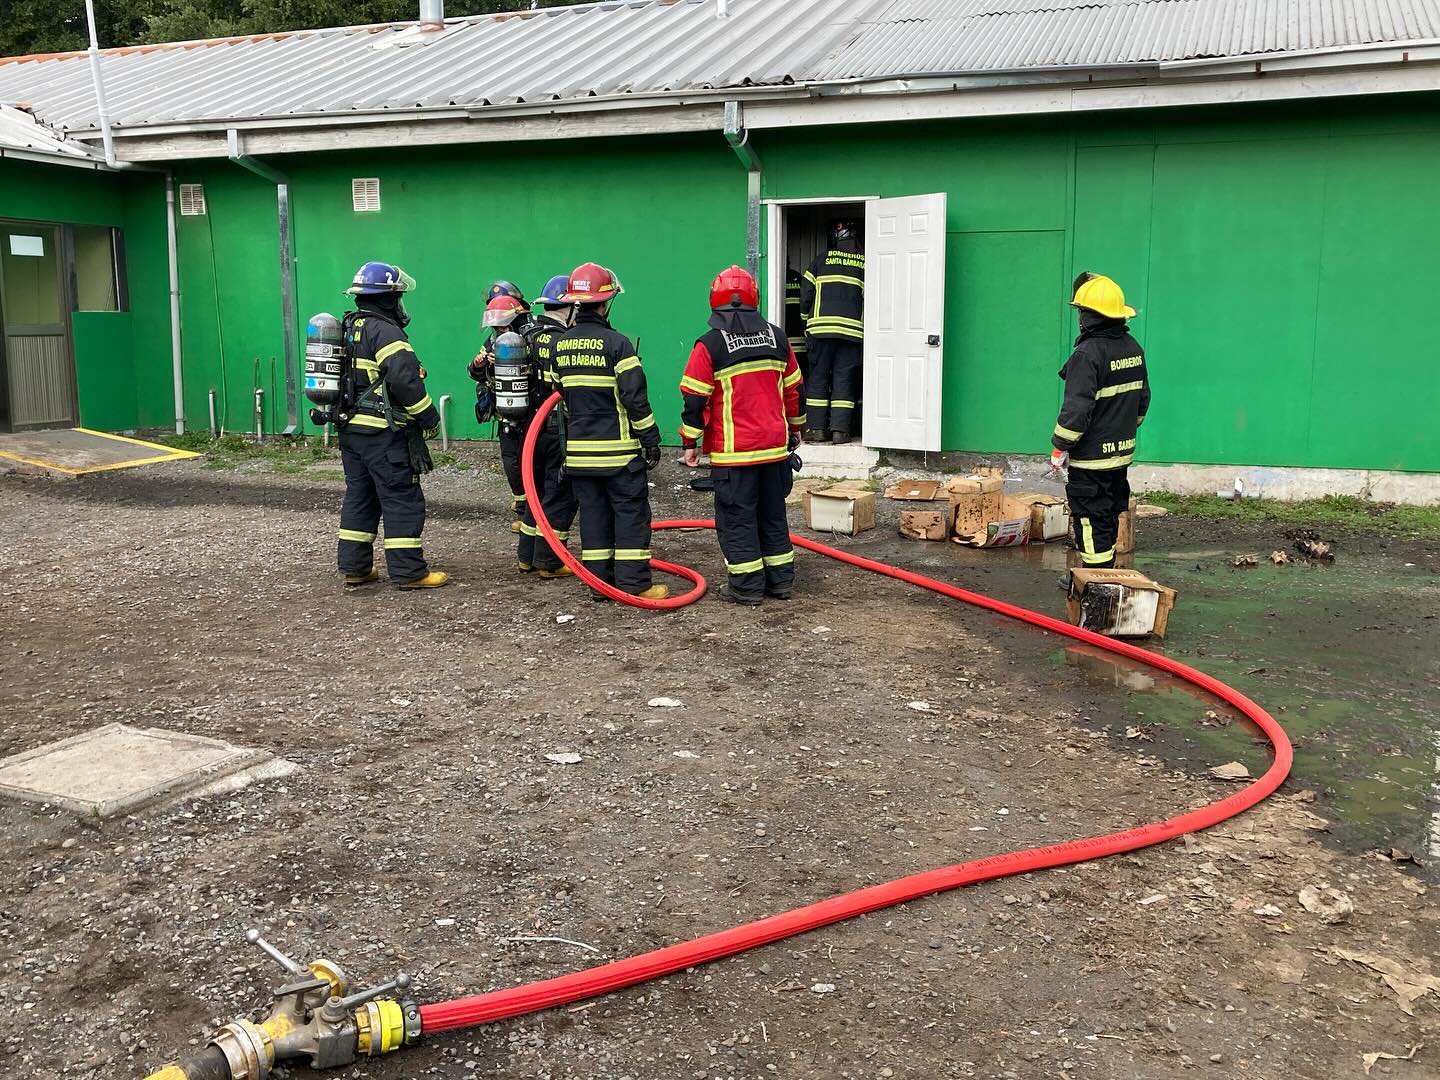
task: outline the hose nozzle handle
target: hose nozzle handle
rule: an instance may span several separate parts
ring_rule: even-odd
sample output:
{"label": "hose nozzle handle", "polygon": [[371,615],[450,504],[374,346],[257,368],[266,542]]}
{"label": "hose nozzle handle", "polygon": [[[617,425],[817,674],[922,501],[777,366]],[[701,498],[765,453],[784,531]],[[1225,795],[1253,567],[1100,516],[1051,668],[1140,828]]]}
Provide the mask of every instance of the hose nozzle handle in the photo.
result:
{"label": "hose nozzle handle", "polygon": [[276,948],[263,938],[259,929],[255,928],[245,930],[245,938],[249,944],[257,946],[285,970],[293,975],[304,976],[309,974],[309,970]]}

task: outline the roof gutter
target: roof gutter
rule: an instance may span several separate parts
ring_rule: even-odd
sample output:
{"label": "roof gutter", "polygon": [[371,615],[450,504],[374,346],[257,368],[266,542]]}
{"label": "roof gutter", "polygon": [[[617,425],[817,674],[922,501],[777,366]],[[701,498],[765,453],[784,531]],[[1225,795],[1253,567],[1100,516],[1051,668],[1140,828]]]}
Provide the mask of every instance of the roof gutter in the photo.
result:
{"label": "roof gutter", "polygon": [[227,131],[228,160],[276,185],[282,316],[287,425],[282,433],[286,435],[298,435],[301,431],[298,407],[296,360],[298,356],[298,319],[293,251],[290,183],[288,176],[264,162],[243,153],[238,130],[232,128]]}
{"label": "roof gutter", "polygon": [[760,250],[760,209],[763,167],[757,152],[750,144],[749,133],[745,128],[742,107],[739,101],[732,100],[725,103],[724,124],[724,137],[748,170],[747,204],[746,257],[747,269],[754,279],[759,280],[758,269]]}

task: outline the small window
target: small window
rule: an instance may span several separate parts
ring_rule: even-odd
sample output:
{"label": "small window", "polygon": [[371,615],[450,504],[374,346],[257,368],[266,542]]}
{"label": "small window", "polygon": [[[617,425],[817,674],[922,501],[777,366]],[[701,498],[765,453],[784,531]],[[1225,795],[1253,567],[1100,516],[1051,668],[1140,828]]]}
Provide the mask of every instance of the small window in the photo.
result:
{"label": "small window", "polygon": [[73,276],[75,309],[84,312],[113,312],[126,310],[128,305],[123,280],[123,243],[120,231],[109,227],[75,226],[73,230]]}
{"label": "small window", "polygon": [[204,216],[207,212],[206,202],[203,184],[183,184],[179,185],[180,197],[180,212],[182,216]]}
{"label": "small window", "polygon": [[380,198],[380,183],[378,178],[354,178],[352,182],[352,201],[354,212],[377,212],[381,209]]}

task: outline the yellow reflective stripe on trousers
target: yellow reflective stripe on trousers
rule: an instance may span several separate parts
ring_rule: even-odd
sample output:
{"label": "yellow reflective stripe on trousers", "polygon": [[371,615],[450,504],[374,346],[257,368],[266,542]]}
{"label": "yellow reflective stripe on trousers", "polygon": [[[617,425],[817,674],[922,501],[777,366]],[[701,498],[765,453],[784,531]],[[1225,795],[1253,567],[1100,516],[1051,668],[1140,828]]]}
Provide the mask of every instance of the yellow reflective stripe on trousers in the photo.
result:
{"label": "yellow reflective stripe on trousers", "polygon": [[706,383],[688,376],[683,376],[681,380],[681,389],[690,391],[700,396],[708,396],[713,393],[714,388],[713,383]]}
{"label": "yellow reflective stripe on trousers", "polygon": [[1110,458],[1087,460],[1080,460],[1070,459],[1069,467],[1095,471],[1112,469],[1127,466],[1133,461],[1133,453]]}
{"label": "yellow reflective stripe on trousers", "polygon": [[613,549],[582,549],[581,554],[582,561],[603,561],[612,559],[615,553]]}
{"label": "yellow reflective stripe on trousers", "polygon": [[400,549],[419,549],[422,545],[422,541],[420,537],[386,537],[383,542],[385,550]]}
{"label": "yellow reflective stripe on trousers", "polygon": [[806,403],[807,407],[820,408],[828,408],[830,404],[828,399],[807,398]]}
{"label": "yellow reflective stripe on trousers", "polygon": [[412,405],[405,406],[405,411],[412,416],[418,416],[433,405],[432,397],[427,392],[419,401]]}
{"label": "yellow reflective stripe on trousers", "polygon": [[1080,517],[1081,531],[1081,547],[1082,555],[1093,554],[1094,550],[1094,543],[1090,517]]}
{"label": "yellow reflective stripe on trousers", "polygon": [[793,550],[780,555],[763,556],[762,560],[765,566],[770,567],[776,567],[790,564],[795,561],[795,554]]}
{"label": "yellow reflective stripe on trousers", "polygon": [[713,465],[755,464],[778,460],[788,456],[788,448],[783,446],[769,449],[743,452],[723,451],[713,452],[710,456]]}
{"label": "yellow reflective stripe on trousers", "polygon": [[412,348],[408,342],[401,341],[397,341],[378,350],[375,357],[375,360],[377,364],[400,352],[413,352]]}
{"label": "yellow reflective stripe on trousers", "polygon": [[855,409],[855,401],[850,401],[838,399],[832,399],[830,403],[832,408],[840,408]]}
{"label": "yellow reflective stripe on trousers", "polygon": [[1107,398],[1142,389],[1145,385],[1143,381],[1135,381],[1127,383],[1114,385],[1100,388],[1096,391],[1095,398],[1100,399]]}
{"label": "yellow reflective stripe on trousers", "polygon": [[338,530],[337,535],[338,539],[348,541],[360,543],[373,543],[377,534],[374,532],[367,532],[342,528]]}
{"label": "yellow reflective stripe on trousers", "polygon": [[616,363],[614,369],[616,375],[622,374],[631,370],[641,367],[641,363],[637,356],[632,355],[621,360]]}
{"label": "yellow reflective stripe on trousers", "polygon": [[727,568],[729,573],[738,575],[763,571],[764,563],[762,559],[755,559],[755,560],[739,563],[733,563],[727,562]]}
{"label": "yellow reflective stripe on trousers", "polygon": [[648,561],[652,557],[650,549],[615,549],[613,557],[617,561]]}
{"label": "yellow reflective stripe on trousers", "polygon": [[1067,428],[1057,423],[1054,429],[1054,434],[1062,438],[1072,441],[1078,440],[1084,435],[1083,431],[1079,431]]}
{"label": "yellow reflective stripe on trousers", "polygon": [[1098,553],[1082,552],[1081,557],[1083,562],[1090,565],[1107,562],[1111,560],[1115,557],[1115,551],[1113,548],[1104,552]]}

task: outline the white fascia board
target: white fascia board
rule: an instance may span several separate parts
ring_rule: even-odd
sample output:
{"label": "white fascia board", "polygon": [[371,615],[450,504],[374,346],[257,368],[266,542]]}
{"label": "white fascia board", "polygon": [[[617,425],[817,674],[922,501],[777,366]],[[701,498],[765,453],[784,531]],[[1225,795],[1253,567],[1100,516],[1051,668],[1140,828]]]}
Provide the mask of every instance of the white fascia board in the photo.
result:
{"label": "white fascia board", "polygon": [[808,125],[910,121],[931,119],[1088,112],[1260,102],[1431,91],[1440,90],[1440,64],[1410,62],[1394,67],[1285,72],[1210,79],[1194,77],[1161,81],[1094,83],[1081,86],[1012,86],[952,91],[878,93],[870,91],[837,94],[800,103],[751,102],[746,109],[747,126],[754,131]]}

